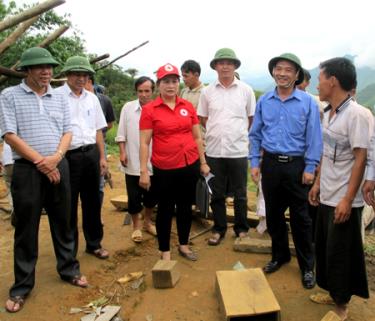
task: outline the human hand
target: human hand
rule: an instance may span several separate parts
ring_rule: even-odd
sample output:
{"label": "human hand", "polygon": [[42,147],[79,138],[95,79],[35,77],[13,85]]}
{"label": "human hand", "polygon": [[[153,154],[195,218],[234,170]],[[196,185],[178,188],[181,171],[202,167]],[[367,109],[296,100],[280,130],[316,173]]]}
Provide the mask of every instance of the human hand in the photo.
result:
{"label": "human hand", "polygon": [[61,159],[61,157],[57,155],[50,155],[39,159],[41,160],[34,161],[34,163],[39,171],[43,172],[42,173],[47,175],[50,172],[56,168]]}
{"label": "human hand", "polygon": [[338,204],[335,209],[334,222],[334,224],[338,224],[346,222],[349,218],[351,213],[352,206],[352,202],[347,199],[348,198],[343,197]]}
{"label": "human hand", "polygon": [[148,191],[150,189],[151,185],[150,177],[147,171],[141,173],[139,182],[139,186]]}
{"label": "human hand", "polygon": [[60,173],[58,169],[59,168],[56,168],[54,169],[48,173],[46,175],[51,183],[55,185],[59,184],[61,179]]}
{"label": "human hand", "polygon": [[362,192],[364,199],[367,204],[371,206],[375,209],[375,200],[374,195],[375,185],[375,181],[367,180],[365,180],[365,181],[362,188]]}
{"label": "human hand", "polygon": [[201,164],[200,167],[200,171],[201,175],[206,176],[210,173],[210,168],[207,163],[203,163],[205,164]]}
{"label": "human hand", "polygon": [[304,172],[303,175],[302,180],[302,184],[307,185],[312,185],[314,182],[314,174],[308,173],[309,172]]}
{"label": "human hand", "polygon": [[319,184],[315,183],[310,190],[308,194],[308,199],[309,203],[313,206],[318,206],[320,201],[319,198],[320,189]]}
{"label": "human hand", "polygon": [[105,158],[101,158],[100,161],[100,176],[104,176],[107,172],[108,170],[108,166],[107,162]]}
{"label": "human hand", "polygon": [[120,154],[120,162],[122,166],[126,167],[128,162],[128,160],[127,156],[125,152],[121,153]]}
{"label": "human hand", "polygon": [[259,183],[260,175],[260,168],[256,167],[255,168],[251,168],[251,177],[255,184],[258,184]]}

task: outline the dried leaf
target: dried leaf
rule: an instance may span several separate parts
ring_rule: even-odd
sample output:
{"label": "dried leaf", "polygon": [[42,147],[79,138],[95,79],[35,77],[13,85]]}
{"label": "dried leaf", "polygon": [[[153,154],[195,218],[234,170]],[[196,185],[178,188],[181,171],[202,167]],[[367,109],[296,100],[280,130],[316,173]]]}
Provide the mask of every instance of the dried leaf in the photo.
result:
{"label": "dried leaf", "polygon": [[122,284],[126,283],[130,281],[136,280],[140,278],[144,275],[142,271],[138,271],[140,272],[132,272],[127,274],[123,277],[117,280],[118,283]]}

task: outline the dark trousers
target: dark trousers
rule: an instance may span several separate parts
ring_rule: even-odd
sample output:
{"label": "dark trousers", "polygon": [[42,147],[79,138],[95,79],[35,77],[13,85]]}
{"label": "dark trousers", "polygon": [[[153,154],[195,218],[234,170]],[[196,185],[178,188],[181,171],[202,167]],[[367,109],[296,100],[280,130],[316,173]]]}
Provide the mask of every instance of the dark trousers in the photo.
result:
{"label": "dark trousers", "polygon": [[103,236],[103,228],[101,220],[101,207],[99,187],[100,177],[99,152],[96,145],[92,145],[90,149],[84,151],[78,150],[80,149],[67,152],[66,157],[69,163],[70,171],[71,192],[72,196],[71,203],[71,228],[74,232],[75,238],[75,255],[78,250],[78,217],[77,213],[78,207],[78,199],[80,196],[82,211],[82,226],[83,232],[86,242],[86,250],[91,251],[101,248],[101,243]]}
{"label": "dark trousers", "polygon": [[246,157],[240,158],[218,158],[206,157],[208,165],[210,166],[211,171],[215,176],[209,182],[211,189],[212,189],[211,206],[214,218],[214,224],[213,231],[218,233],[222,236],[224,236],[227,229],[226,206],[225,200],[227,193],[228,180],[229,180],[234,198],[234,211],[235,219],[234,230],[237,236],[242,232],[248,232],[249,226],[247,220],[247,175],[248,161]]}
{"label": "dark trousers", "polygon": [[309,187],[302,184],[302,178],[305,166],[305,163],[302,157],[293,159],[291,162],[283,163],[270,157],[265,153],[261,169],[262,175],[262,185],[266,208],[266,216],[267,228],[272,240],[272,260],[283,262],[290,260],[290,254],[288,236],[288,231],[284,214],[288,206],[290,213],[290,224],[298,262],[299,266],[302,271],[313,270],[314,264],[314,258],[312,244],[312,221],[308,211],[308,203],[307,198]]}
{"label": "dark trousers", "polygon": [[176,220],[179,243],[181,245],[187,245],[192,221],[192,205],[194,201],[196,184],[199,176],[199,161],[182,168],[167,170],[158,169],[154,167],[154,183],[158,201],[158,205],[156,221],[156,227],[159,246],[159,251],[170,251],[170,235],[173,215],[176,214]]}
{"label": "dark trousers", "polygon": [[27,296],[35,285],[35,269],[38,256],[38,233],[42,208],[45,208],[48,215],[52,240],[57,261],[57,271],[62,279],[68,280],[75,276],[80,274],[79,263],[75,258],[74,251],[74,237],[70,227],[70,191],[68,162],[63,158],[58,167],[60,172],[61,180],[59,184],[55,185],[51,184],[46,175],[42,174],[31,162],[22,159],[15,162],[11,188],[12,195],[14,202],[15,229],[14,240],[14,266],[15,282],[9,291],[10,296]]}
{"label": "dark trousers", "polygon": [[369,297],[365,262],[361,234],[361,224],[362,208],[352,208],[351,214],[348,221],[338,224],[333,224],[335,207],[327,206],[320,203],[317,217],[315,246],[316,250],[316,277],[318,285],[329,292],[331,296],[337,304],[345,304],[349,302],[352,295],[356,295],[365,298]]}

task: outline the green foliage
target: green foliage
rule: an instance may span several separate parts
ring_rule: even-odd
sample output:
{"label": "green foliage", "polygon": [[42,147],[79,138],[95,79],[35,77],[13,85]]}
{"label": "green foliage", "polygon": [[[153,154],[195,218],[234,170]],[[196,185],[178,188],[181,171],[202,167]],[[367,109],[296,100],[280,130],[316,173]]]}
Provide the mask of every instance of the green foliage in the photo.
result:
{"label": "green foliage", "polygon": [[357,101],[362,105],[367,107],[368,108],[373,112],[373,107],[375,104],[375,83],[369,85],[359,92],[356,96]]}
{"label": "green foliage", "polygon": [[[70,17],[69,15],[59,16],[52,10],[51,10],[39,16],[41,17],[9,48],[0,56],[0,65],[6,67],[11,67],[19,60],[22,53],[27,49],[31,47],[36,46],[52,32],[59,27],[63,25],[71,26]],[[51,52],[55,59],[61,63],[64,63],[68,57],[75,55],[84,54],[84,42],[80,37],[80,32],[73,29],[73,36],[63,36],[54,41],[47,49]],[[0,19],[4,19],[5,16],[9,15],[13,15],[32,7],[32,5],[24,5],[23,8],[17,8],[15,2],[11,1],[7,7],[2,0],[0,0]],[[0,42],[7,38],[17,27],[16,26],[0,33]],[[19,83],[20,79],[9,79],[1,85],[1,89]],[[57,74],[62,67],[57,67],[55,71]]]}
{"label": "green foliage", "polygon": [[111,98],[117,120],[119,119],[121,110],[124,104],[129,101],[133,100],[137,98],[134,88],[134,80],[127,74],[123,71],[121,67],[114,65],[98,71],[95,77],[98,84],[105,86],[106,90],[106,94]]}

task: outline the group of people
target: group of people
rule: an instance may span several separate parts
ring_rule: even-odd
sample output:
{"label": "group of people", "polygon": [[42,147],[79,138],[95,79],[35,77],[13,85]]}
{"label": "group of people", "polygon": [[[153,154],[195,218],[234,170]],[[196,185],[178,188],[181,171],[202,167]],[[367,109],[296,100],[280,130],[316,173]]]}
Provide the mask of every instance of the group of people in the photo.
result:
{"label": "group of people", "polygon": [[9,298],[6,303],[6,311],[17,312],[22,308],[26,298],[34,286],[35,280],[35,268],[38,255],[38,231],[42,208],[47,212],[57,263],[57,270],[62,280],[79,287],[88,287],[88,281],[81,273],[77,258],[78,244],[78,199],[80,198],[82,210],[82,227],[86,243],[85,251],[100,259],[109,258],[109,252],[102,247],[103,229],[101,214],[100,179],[108,169],[104,149],[103,130],[108,126],[99,99],[95,94],[85,89],[89,77],[95,73],[87,58],[78,56],[70,57],[66,62],[62,70],[66,77],[66,84],[54,90],[50,84],[53,73],[53,67],[59,64],[46,49],[34,47],[27,50],[22,54],[18,69],[26,74],[26,78],[18,85],[3,90],[0,96],[0,120],[1,136],[12,149],[14,163],[11,185],[14,210],[12,221],[15,227],[14,240],[14,271],[15,281],[9,292]]}
{"label": "group of people", "polygon": [[[156,82],[144,75],[136,80],[135,89],[138,99],[125,104],[121,112],[116,140],[120,150],[120,163],[124,166],[129,209],[133,225],[132,240],[137,243],[143,240],[142,229],[157,236],[161,260],[171,260],[170,240],[172,217],[176,216],[180,256],[192,261],[198,260],[197,254],[189,245],[189,239],[196,184],[200,174],[206,176],[212,174],[209,184],[212,191],[211,202],[214,224],[207,244],[218,247],[227,232],[226,211],[226,198],[230,193],[234,199],[234,232],[238,238],[248,237],[247,204],[247,176],[249,159],[252,179],[261,185],[266,216],[265,220],[272,242],[272,259],[262,268],[266,274],[275,272],[291,259],[287,226],[284,214],[289,207],[291,229],[303,286],[310,290],[316,283],[330,294],[312,297],[317,302],[333,302],[337,313],[343,321],[347,318],[347,306],[352,295],[369,297],[361,235],[361,211],[365,201],[374,206],[375,173],[374,127],[372,114],[356,102],[353,96],[357,84],[355,66],[347,58],[334,58],[321,63],[318,88],[320,101],[328,103],[323,113],[314,96],[304,91],[305,72],[298,57],[290,52],[270,59],[268,69],[277,86],[256,100],[252,88],[234,76],[241,63],[232,48],[221,48],[217,52],[209,65],[217,74],[217,80],[205,87],[199,79],[201,70],[197,62],[188,59],[180,68],[185,87],[179,95],[180,70],[169,62],[157,69]],[[82,203],[82,220],[87,252],[103,259],[108,257],[108,251],[102,248],[103,228],[100,216],[100,180],[107,168],[102,130],[107,126],[98,98],[83,87],[94,71],[85,57],[70,57],[63,68],[67,78],[66,85],[54,90],[50,86],[52,69],[57,63],[46,49],[31,48],[22,55],[20,67],[28,75],[21,84],[4,90],[0,97],[0,121],[1,135],[12,148],[15,162],[12,183],[15,217],[14,282],[5,308],[12,313],[20,310],[34,283],[37,252],[37,233],[41,208],[48,212],[57,261],[57,269],[62,279],[80,287],[87,287],[88,281],[81,275],[76,257],[78,248],[77,207],[79,195]],[[318,208],[314,233],[309,204]],[[152,225],[151,216],[157,204],[156,226]],[[156,87],[159,95],[152,99]],[[143,224],[140,215],[143,210]]]}

